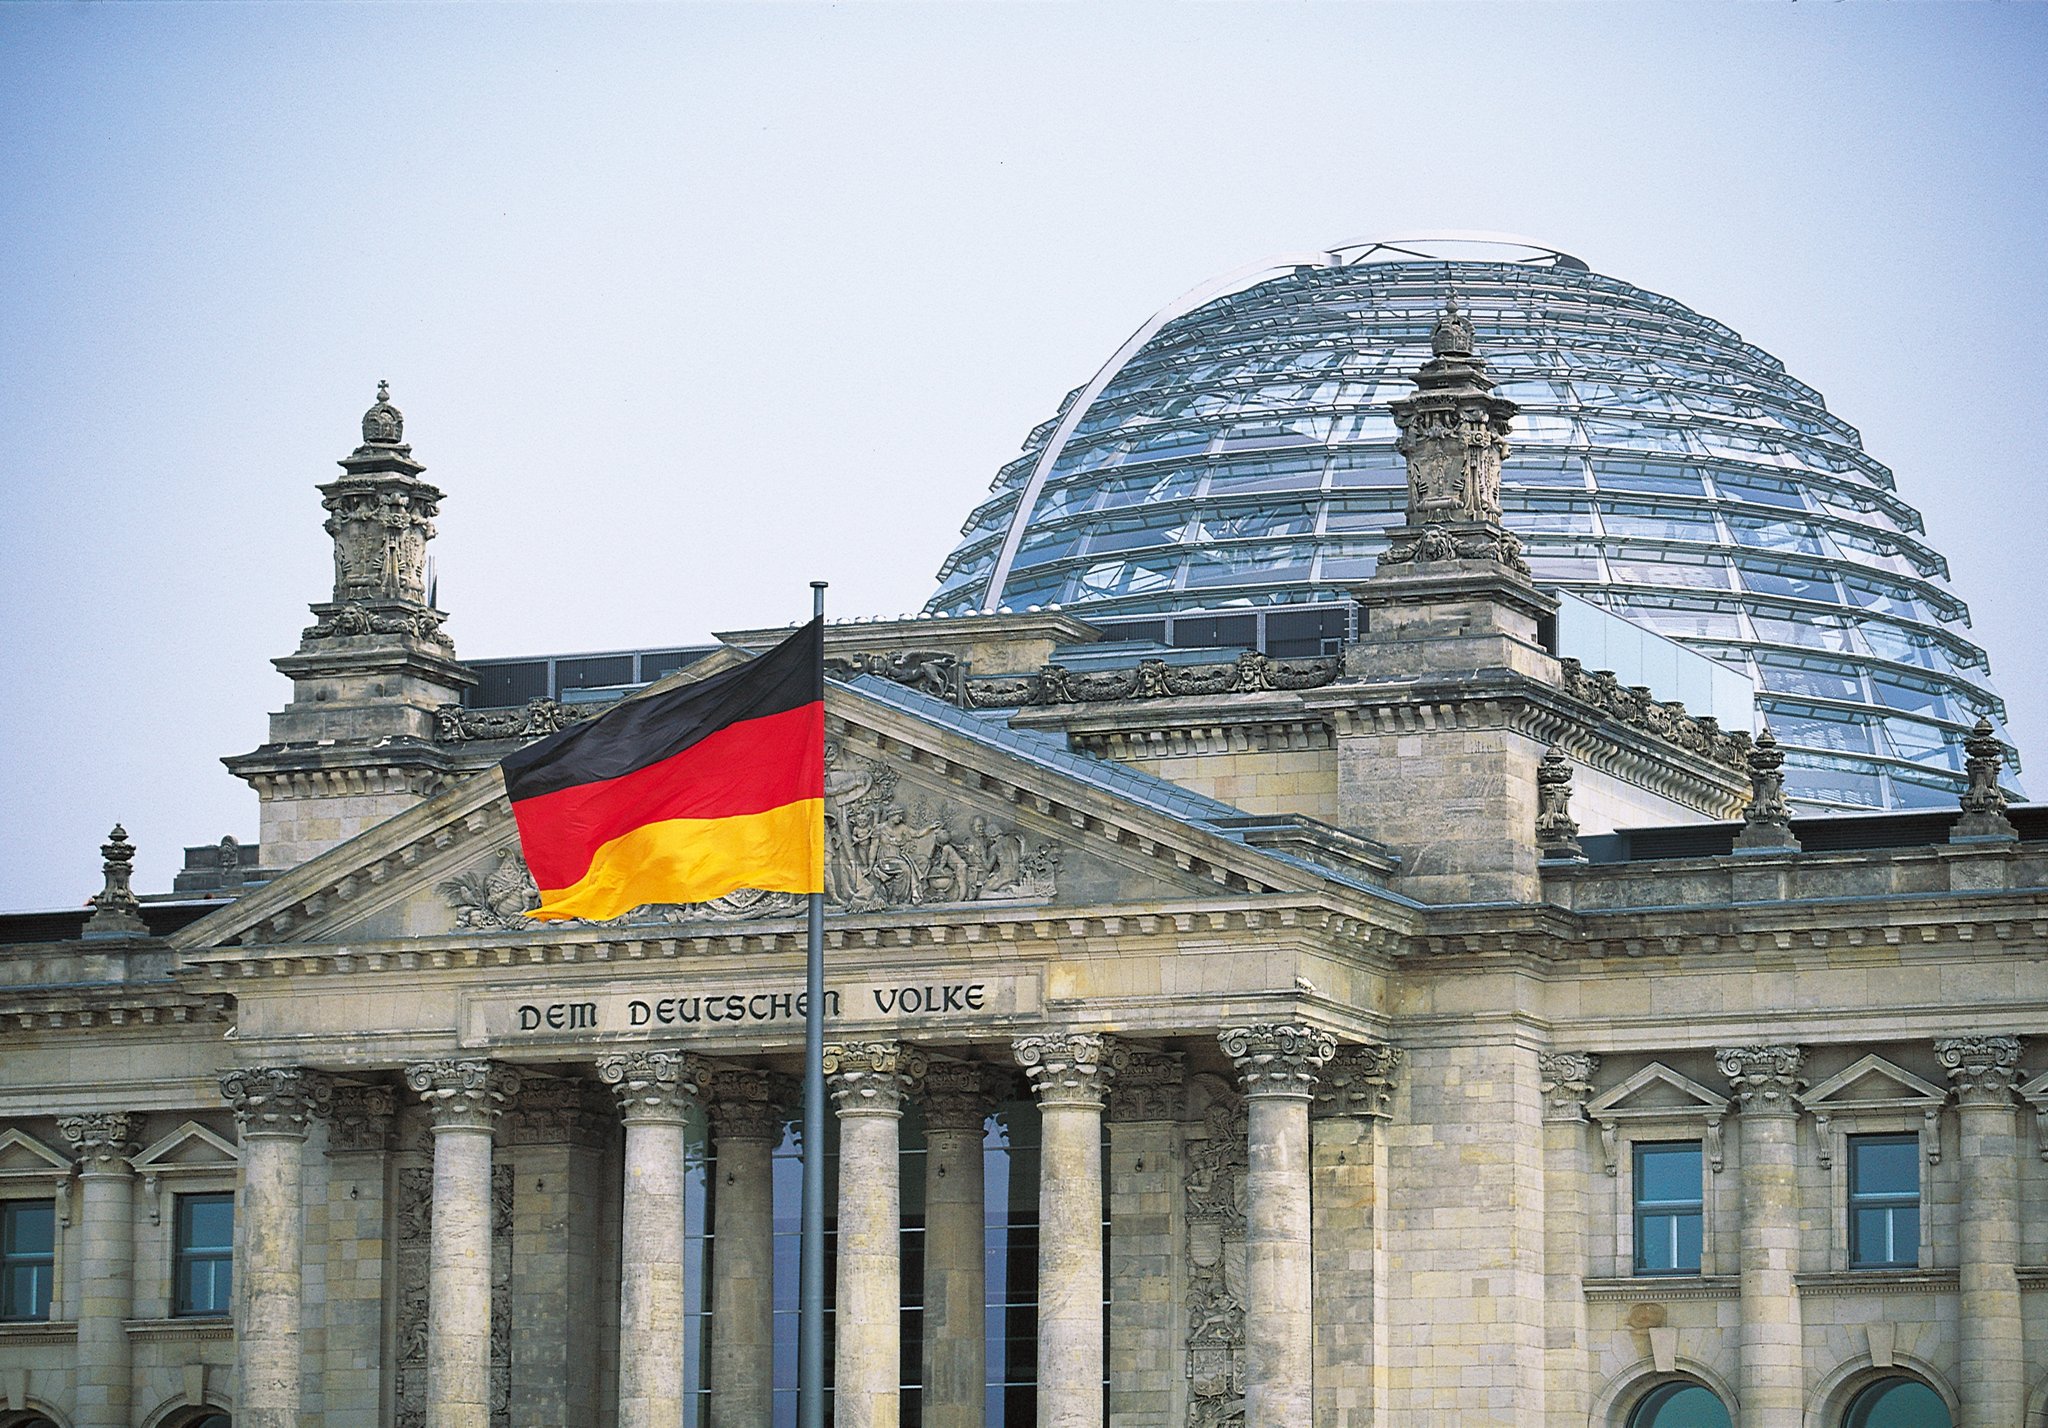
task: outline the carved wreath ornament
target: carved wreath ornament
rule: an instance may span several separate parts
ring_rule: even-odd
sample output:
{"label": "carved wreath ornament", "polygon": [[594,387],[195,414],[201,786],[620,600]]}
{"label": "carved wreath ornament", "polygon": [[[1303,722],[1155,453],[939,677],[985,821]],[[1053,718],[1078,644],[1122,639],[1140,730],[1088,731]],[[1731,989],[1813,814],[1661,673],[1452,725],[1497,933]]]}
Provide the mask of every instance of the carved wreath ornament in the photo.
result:
{"label": "carved wreath ornament", "polygon": [[[846,753],[836,741],[827,741],[826,794],[826,902],[843,913],[915,906],[1038,903],[1055,897],[1062,850],[1054,841],[1033,841],[1015,828],[984,815],[897,797],[897,773],[882,764]],[[539,893],[518,850],[506,847],[495,859],[442,882],[436,890],[454,911],[456,930],[512,930],[535,925],[524,914],[540,905]],[[649,905],[599,925],[755,920],[799,915],[804,899],[796,894],[741,890],[704,903]]]}

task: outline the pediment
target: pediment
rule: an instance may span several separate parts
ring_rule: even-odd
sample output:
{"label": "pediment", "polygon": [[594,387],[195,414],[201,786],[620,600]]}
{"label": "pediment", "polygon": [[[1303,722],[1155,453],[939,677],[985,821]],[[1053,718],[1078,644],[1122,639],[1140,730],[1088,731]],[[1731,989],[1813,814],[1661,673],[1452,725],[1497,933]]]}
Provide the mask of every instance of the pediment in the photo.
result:
{"label": "pediment", "polygon": [[0,1178],[68,1176],[73,1168],[69,1158],[19,1129],[11,1128],[0,1134]]}
{"label": "pediment", "polygon": [[1840,1072],[1807,1089],[1800,1097],[1801,1104],[1815,1115],[1830,1116],[1852,1111],[1910,1108],[1923,1110],[1946,1103],[1948,1091],[1875,1054],[1868,1054]]}
{"label": "pediment", "polygon": [[[893,686],[872,690],[833,683],[828,690],[828,909],[839,915],[891,914],[914,908],[986,909],[993,918],[1018,909],[1335,889],[1370,900],[1378,890],[1286,852],[1255,846],[1232,830],[1238,811],[1130,769],[1072,754],[1049,735],[1024,734]],[[535,901],[499,771],[493,767],[286,874],[173,936],[181,951],[257,944],[410,942],[422,938],[591,937],[590,924],[534,924],[522,915]],[[788,895],[740,893],[711,904],[640,909],[611,924],[625,936],[723,934],[734,925],[802,920],[802,900]]]}
{"label": "pediment", "polygon": [[187,1121],[142,1151],[130,1162],[138,1172],[162,1171],[172,1169],[199,1169],[232,1168],[238,1163],[239,1157],[235,1147],[219,1135],[196,1122]]}
{"label": "pediment", "polygon": [[1730,1098],[1658,1063],[1648,1064],[1615,1087],[1587,1103],[1586,1116],[1597,1122],[1643,1119],[1721,1118],[1727,1114]]}

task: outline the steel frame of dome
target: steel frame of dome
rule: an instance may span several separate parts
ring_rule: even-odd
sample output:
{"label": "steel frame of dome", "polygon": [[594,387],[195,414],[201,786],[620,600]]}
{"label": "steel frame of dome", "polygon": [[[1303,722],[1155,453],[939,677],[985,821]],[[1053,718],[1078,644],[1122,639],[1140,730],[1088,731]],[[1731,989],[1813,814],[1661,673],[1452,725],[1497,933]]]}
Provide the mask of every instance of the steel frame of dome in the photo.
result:
{"label": "steel frame of dome", "polygon": [[1521,404],[1503,477],[1507,524],[1524,539],[1537,577],[1750,674],[1762,713],[1788,750],[1788,790],[1807,808],[1942,807],[1963,787],[1961,738],[1980,714],[2003,720],[1983,651],[1966,637],[1967,607],[1945,586],[1946,562],[1920,539],[1921,516],[1894,493],[1894,479],[1814,391],[1728,327],[1526,238],[1467,232],[1369,240],[1253,264],[1196,287],[1147,320],[1001,471],[944,565],[928,613],[1079,605],[1097,620],[1334,602],[1370,575],[1403,506],[1405,479],[1387,403],[1411,392],[1434,313],[1452,287],[1470,313],[1502,394]]}

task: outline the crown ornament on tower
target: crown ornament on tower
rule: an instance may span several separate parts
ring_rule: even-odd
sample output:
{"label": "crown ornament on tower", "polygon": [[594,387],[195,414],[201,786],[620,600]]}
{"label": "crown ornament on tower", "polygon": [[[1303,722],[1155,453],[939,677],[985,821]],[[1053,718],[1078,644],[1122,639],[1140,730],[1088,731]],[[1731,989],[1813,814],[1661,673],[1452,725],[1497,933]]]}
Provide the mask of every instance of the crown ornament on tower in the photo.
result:
{"label": "crown ornament on tower", "polygon": [[132,865],[137,851],[118,822],[101,848],[103,859],[103,890],[88,901],[94,910],[84,926],[83,935],[86,939],[126,938],[148,936],[148,928],[141,914],[141,905],[132,890]]}

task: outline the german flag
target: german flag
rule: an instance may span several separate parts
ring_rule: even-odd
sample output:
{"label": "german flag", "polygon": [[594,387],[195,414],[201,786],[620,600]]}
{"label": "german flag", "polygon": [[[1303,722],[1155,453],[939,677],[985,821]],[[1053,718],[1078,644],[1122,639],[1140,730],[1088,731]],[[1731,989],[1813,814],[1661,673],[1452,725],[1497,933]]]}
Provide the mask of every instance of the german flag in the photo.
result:
{"label": "german flag", "polygon": [[513,753],[502,766],[525,857],[543,900],[535,919],[609,919],[644,904],[700,902],[743,888],[798,893],[823,891],[823,739],[822,620],[815,620],[773,650],[741,667],[666,692],[626,702],[603,716]]}

